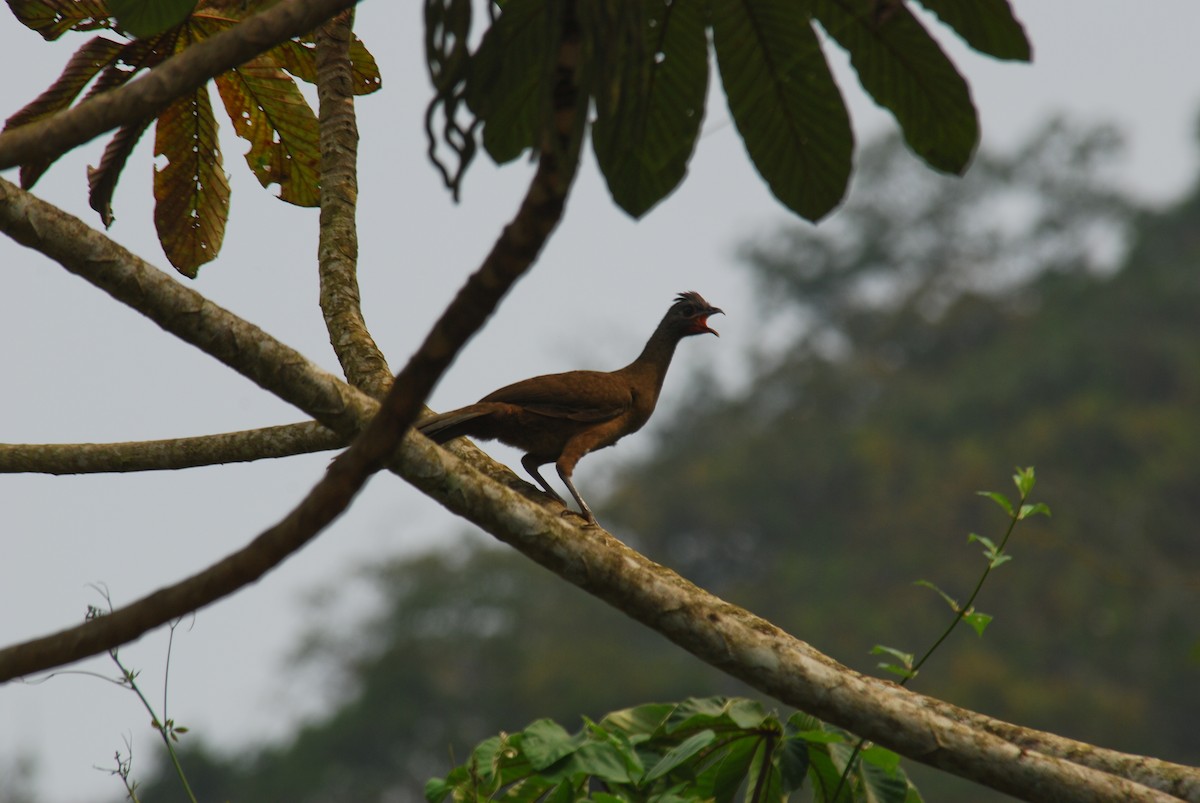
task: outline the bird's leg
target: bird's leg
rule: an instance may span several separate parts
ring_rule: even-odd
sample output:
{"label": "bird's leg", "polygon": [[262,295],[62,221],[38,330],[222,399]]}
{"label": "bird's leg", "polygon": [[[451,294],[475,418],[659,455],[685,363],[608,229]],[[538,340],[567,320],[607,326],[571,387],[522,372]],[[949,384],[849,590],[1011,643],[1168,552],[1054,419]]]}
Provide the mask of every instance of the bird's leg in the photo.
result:
{"label": "bird's leg", "polygon": [[531,454],[527,454],[522,457],[521,461],[522,465],[530,476],[533,477],[540,487],[549,495],[556,500],[565,505],[565,501],[547,482],[542,476],[538,470],[539,466],[545,463],[539,462],[535,456]]}
{"label": "bird's leg", "polygon": [[572,466],[565,465],[561,459],[556,465],[559,475],[575,500],[588,524],[595,526],[597,523],[594,515],[572,482]]}

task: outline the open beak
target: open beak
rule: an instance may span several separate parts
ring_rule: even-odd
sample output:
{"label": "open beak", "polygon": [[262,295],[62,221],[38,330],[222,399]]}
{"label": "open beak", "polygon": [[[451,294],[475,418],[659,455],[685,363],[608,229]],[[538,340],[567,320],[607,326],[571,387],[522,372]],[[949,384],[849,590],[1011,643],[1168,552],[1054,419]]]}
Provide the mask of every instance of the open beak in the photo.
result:
{"label": "open beak", "polygon": [[713,307],[705,315],[698,318],[697,320],[698,332],[707,332],[719,337],[719,333],[715,330],[708,326],[708,317],[715,314],[724,314],[722,309]]}

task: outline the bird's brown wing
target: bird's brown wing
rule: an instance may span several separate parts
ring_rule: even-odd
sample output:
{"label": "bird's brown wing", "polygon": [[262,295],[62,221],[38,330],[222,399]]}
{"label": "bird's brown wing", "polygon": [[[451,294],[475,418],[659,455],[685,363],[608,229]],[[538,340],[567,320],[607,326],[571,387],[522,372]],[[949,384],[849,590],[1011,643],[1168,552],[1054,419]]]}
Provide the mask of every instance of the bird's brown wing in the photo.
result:
{"label": "bird's brown wing", "polygon": [[545,416],[583,422],[600,422],[616,418],[629,410],[632,405],[632,394],[627,384],[614,379],[611,374],[591,371],[574,371],[530,378],[499,389],[483,398],[480,402],[498,402],[519,405],[529,412]]}

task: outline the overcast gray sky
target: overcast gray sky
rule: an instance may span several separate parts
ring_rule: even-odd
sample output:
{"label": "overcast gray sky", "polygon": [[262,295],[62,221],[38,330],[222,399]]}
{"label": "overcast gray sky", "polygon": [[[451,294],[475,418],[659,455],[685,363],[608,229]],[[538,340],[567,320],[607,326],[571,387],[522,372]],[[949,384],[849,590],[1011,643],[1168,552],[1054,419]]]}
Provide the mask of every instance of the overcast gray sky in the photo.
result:
{"label": "overcast gray sky", "polygon": [[[738,244],[790,220],[749,166],[717,86],[685,186],[638,223],[616,210],[590,162],[575,190],[564,223],[531,275],[522,280],[491,325],[468,347],[434,395],[435,408],[460,405],[523,376],[580,367],[612,369],[632,359],[676,292],[695,288],[729,314],[715,322],[723,337],[685,342],[664,392],[665,416],[689,369],[712,364],[736,381],[736,358],[760,333],[745,272],[734,257]],[[284,515],[325,469],[327,454],[259,464],[129,476],[0,476],[0,643],[8,644],[77,623],[98,597],[86,584],[104,581],[118,606],[223,557]],[[4,378],[0,442],[139,440],[216,432],[300,420],[300,414],[34,253],[0,239],[0,373]],[[1141,196],[1164,201],[1188,188],[1196,172],[1196,122],[1200,104],[1200,60],[1195,47],[1200,5],[1193,0],[1138,2],[1013,0],[1035,46],[1034,66],[995,62],[951,45],[981,111],[985,149],[1012,148],[1052,113],[1120,124],[1132,145],[1117,173]],[[419,4],[363,2],[356,27],[382,66],[384,90],[358,102],[361,132],[360,267],[366,318],[395,368],[400,365],[510,216],[531,172],[524,162],[497,170],[480,159],[467,177],[462,205],[453,205],[425,158],[421,117],[429,95],[422,64]],[[323,586],[366,561],[435,543],[462,529],[447,513],[392,477],[379,477],[337,525],[257,585],[202,612],[174,644],[169,715],[227,748],[285,732],[325,697],[315,678],[288,671],[284,658],[311,613],[299,604],[306,590]],[[336,371],[315,298],[316,211],[280,204],[257,186],[225,124],[225,165],[233,187],[233,209],[221,259],[203,268],[197,289]],[[137,771],[159,747],[133,695],[91,677],[61,676],[36,685],[11,683],[0,688],[0,767],[19,753],[35,756],[44,800],[71,801],[119,797],[119,784],[98,770],[132,733]],[[83,37],[73,34],[50,46],[5,13],[0,20],[0,51],[8,78],[0,84],[0,114],[6,117],[50,84]],[[117,192],[112,237],[156,264],[168,267],[154,238],[150,206],[151,136],[144,137]],[[37,193],[99,227],[86,202],[85,165],[98,161],[103,139],[67,155],[37,186]],[[121,651],[154,699],[160,699],[165,635],[159,632]],[[834,57],[860,140],[893,125],[860,91],[840,55]],[[638,445],[635,438],[584,462],[575,477],[585,494]],[[112,674],[112,665],[98,659],[77,667]]]}

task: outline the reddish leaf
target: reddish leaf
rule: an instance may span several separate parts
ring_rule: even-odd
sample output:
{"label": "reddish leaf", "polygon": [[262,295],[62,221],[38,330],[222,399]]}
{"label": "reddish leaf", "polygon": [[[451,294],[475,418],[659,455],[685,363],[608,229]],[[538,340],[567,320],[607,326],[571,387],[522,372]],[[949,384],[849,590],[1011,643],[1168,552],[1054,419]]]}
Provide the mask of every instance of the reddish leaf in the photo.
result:
{"label": "reddish leaf", "polygon": [[111,20],[104,0],[7,0],[9,7],[20,22],[39,33],[47,40],[55,40],[68,30],[87,31],[111,27]]}
{"label": "reddish leaf", "polygon": [[86,94],[85,99],[120,86],[130,80],[138,71],[155,67],[173,53],[175,40],[179,37],[178,32],[170,32],[161,36],[146,40],[137,40],[124,45],[117,60],[107,66]]}
{"label": "reddish leaf", "polygon": [[153,119],[147,119],[134,125],[122,127],[107,145],[98,167],[88,167],[87,172],[89,188],[89,205],[99,213],[106,228],[110,227],[114,219],[111,203],[119,177],[134,147]]}
{"label": "reddish leaf", "polygon": [[[118,57],[123,44],[98,36],[90,40],[72,55],[59,78],[37,98],[9,118],[5,123],[4,131],[48,117],[69,106],[90,81]],[[54,159],[43,159],[21,165],[20,177],[22,188],[29,189],[52,164]]]}
{"label": "reddish leaf", "polygon": [[160,115],[156,129],[155,155],[166,157],[168,163],[154,172],[155,222],[160,241],[169,260],[180,272],[194,279],[200,266],[216,257],[222,243],[229,207],[229,188],[223,168],[217,137],[217,127],[206,86],[195,92],[176,101]]}

